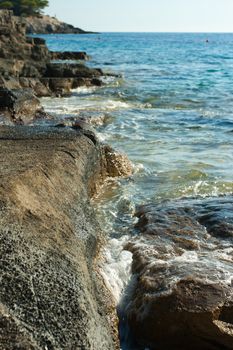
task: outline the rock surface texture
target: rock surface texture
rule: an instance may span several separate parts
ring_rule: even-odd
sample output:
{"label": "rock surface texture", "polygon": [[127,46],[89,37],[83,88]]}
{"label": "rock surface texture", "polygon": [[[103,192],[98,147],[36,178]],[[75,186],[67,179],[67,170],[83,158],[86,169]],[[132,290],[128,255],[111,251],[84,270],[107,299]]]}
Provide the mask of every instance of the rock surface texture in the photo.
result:
{"label": "rock surface texture", "polygon": [[95,262],[102,239],[102,233],[89,202],[90,196],[95,193],[97,183],[104,180],[105,173],[100,146],[93,136],[85,135],[81,130],[53,128],[47,129],[23,126],[17,127],[0,126],[0,141],[1,162],[0,175],[0,241],[0,265],[1,277],[0,300],[0,348],[4,350],[22,349],[80,349],[107,350],[119,348],[113,339],[111,326],[109,321],[113,316],[111,301],[100,284],[95,272]]}
{"label": "rock surface texture", "polygon": [[[71,89],[85,85],[89,86],[94,85],[100,86],[103,73],[100,69],[90,69],[84,65],[76,62],[72,63],[50,62],[55,59],[54,55],[63,60],[68,58],[76,61],[80,59],[87,59],[86,53],[65,53],[59,57],[58,53],[54,54],[49,51],[43,39],[39,38],[26,37],[25,31],[26,27],[24,20],[13,16],[11,11],[4,10],[0,10],[0,82],[1,94],[19,96],[15,99],[17,106],[14,105],[9,108],[8,103],[1,98],[0,109],[0,118],[6,118],[10,122],[24,123],[31,121],[33,114],[35,118],[40,117],[44,117],[43,110],[39,108],[36,102],[36,97],[59,95],[70,95]],[[30,100],[34,102],[30,105],[29,118],[20,118],[25,113],[25,106],[30,104]],[[24,90],[19,92],[20,88]]]}
{"label": "rock surface texture", "polygon": [[63,350],[104,350],[119,349],[118,332],[117,328],[118,322],[114,302],[105,287],[96,267],[100,248],[105,239],[89,199],[97,192],[100,186],[107,177],[126,176],[132,174],[132,166],[128,159],[107,146],[99,143],[93,130],[84,120],[71,120],[69,124],[61,123],[54,126],[37,127],[34,121],[39,118],[52,118],[42,109],[38,96],[69,95],[72,88],[84,85],[101,85],[101,77],[104,73],[99,69],[90,69],[76,60],[88,60],[86,53],[71,52],[59,53],[49,52],[44,40],[25,36],[26,25],[18,18],[14,17],[10,11],[0,11],[0,155],[1,159],[0,178],[0,344],[0,350]]}
{"label": "rock surface texture", "polygon": [[146,205],[140,208],[137,213],[139,220],[137,226],[139,236],[126,246],[133,254],[133,270],[135,287],[126,308],[126,313],[130,327],[141,348],[160,349],[197,349],[208,350],[233,349],[233,247],[233,197],[222,197],[212,199],[190,200],[153,205]]}

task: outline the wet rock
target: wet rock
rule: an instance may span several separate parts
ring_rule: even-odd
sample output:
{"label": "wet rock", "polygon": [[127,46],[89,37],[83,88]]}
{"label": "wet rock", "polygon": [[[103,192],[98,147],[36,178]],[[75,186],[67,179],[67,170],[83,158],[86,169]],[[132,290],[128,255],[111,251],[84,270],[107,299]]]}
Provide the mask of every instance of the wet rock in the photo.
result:
{"label": "wet rock", "polygon": [[[39,84],[35,86],[38,96],[70,96],[72,93],[72,89],[76,89],[76,88],[84,86],[88,87],[95,86],[101,86],[102,82],[98,79],[94,79],[79,77],[74,78],[74,77],[69,78],[59,77],[61,78],[55,77],[51,77],[49,78],[44,78],[40,79],[41,86],[40,84]],[[42,85],[42,89],[41,88]]]}
{"label": "wet rock", "polygon": [[47,65],[47,69],[45,75],[46,77],[67,78],[95,78],[99,77],[103,75],[102,71],[98,69],[92,69],[85,66],[81,64],[71,64],[63,63],[59,64],[55,63],[51,63]]}
{"label": "wet rock", "polygon": [[233,349],[233,320],[232,316],[233,294],[232,286],[233,280],[233,251],[232,247],[233,199],[230,195],[229,197],[198,200],[186,200],[174,202],[166,202],[160,205],[147,205],[140,207],[137,213],[139,220],[137,224],[138,236],[125,247],[133,253],[133,270],[136,280],[136,284],[126,308],[126,315],[131,329],[140,349],[147,347],[153,349]]}
{"label": "wet rock", "polygon": [[85,118],[86,122],[95,127],[101,126],[106,124],[111,123],[111,116],[108,114],[107,113],[105,114],[100,113],[98,116],[98,114],[94,116],[86,116]]}
{"label": "wet rock", "polygon": [[106,176],[110,177],[114,177],[131,176],[133,172],[133,166],[131,162],[126,155],[118,152],[108,145],[103,145],[102,148],[102,154],[103,168],[106,173],[105,177]]}
{"label": "wet rock", "polygon": [[90,82],[91,84],[89,85],[98,86],[98,87],[102,86],[102,81],[100,79],[94,78],[93,79],[92,78]]}
{"label": "wet rock", "polygon": [[89,58],[89,57],[86,52],[78,52],[66,51],[64,52],[51,52],[51,59],[56,60],[88,60]]}
{"label": "wet rock", "polygon": [[[149,289],[149,295],[144,295],[145,299],[144,313],[147,313],[145,320],[140,320],[140,316],[129,313],[129,321],[135,333],[140,340],[152,349],[189,349],[232,349],[232,334],[233,328],[232,324],[218,320],[223,302],[232,296],[229,290],[223,286],[190,279],[184,279],[177,283],[169,294],[152,298]],[[139,309],[141,305],[139,301],[142,296],[138,294],[138,305]],[[229,312],[233,311],[232,307]]]}
{"label": "wet rock", "polygon": [[0,348],[9,350],[18,349],[99,349],[108,350],[117,348],[113,341],[111,325],[109,323],[113,313],[110,300],[95,272],[95,263],[103,237],[89,200],[89,194],[97,179],[101,168],[100,146],[92,142],[82,132],[68,128],[43,128],[22,126],[20,127],[1,127],[0,148],[1,157],[0,182],[0,264],[1,278],[0,301]]}

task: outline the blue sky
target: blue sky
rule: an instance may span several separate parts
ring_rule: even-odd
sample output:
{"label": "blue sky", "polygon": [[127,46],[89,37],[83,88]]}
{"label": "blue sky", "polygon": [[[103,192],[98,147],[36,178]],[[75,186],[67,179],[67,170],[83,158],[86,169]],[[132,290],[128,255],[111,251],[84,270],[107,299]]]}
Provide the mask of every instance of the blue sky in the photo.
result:
{"label": "blue sky", "polygon": [[50,6],[44,11],[53,16],[55,15],[60,19],[87,30],[100,31],[126,31],[149,32],[163,31],[168,32],[233,32],[233,0],[65,0],[50,0]]}

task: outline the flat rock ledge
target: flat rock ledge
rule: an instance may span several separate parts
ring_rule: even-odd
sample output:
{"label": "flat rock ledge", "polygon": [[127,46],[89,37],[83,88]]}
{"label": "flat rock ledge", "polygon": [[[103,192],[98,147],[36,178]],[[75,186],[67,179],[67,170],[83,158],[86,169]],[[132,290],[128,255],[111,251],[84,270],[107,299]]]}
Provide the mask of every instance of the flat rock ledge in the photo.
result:
{"label": "flat rock ledge", "polygon": [[103,287],[95,271],[95,263],[103,238],[103,234],[90,204],[90,198],[96,191],[99,185],[110,171],[111,175],[123,172],[109,169],[114,163],[103,158],[110,152],[104,151],[92,132],[77,130],[70,128],[48,128],[21,126],[0,126],[0,141],[1,162],[0,173],[0,264],[1,278],[0,301],[0,348],[5,350],[22,349],[81,349],[110,350],[119,348],[116,329],[117,323],[111,299]]}

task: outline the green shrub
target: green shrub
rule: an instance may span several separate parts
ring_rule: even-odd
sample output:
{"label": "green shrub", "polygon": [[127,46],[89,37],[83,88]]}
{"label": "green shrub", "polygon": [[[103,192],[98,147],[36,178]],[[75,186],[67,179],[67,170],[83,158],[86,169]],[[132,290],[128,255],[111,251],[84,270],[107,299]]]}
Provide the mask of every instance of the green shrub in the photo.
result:
{"label": "green shrub", "polygon": [[0,9],[9,9],[13,10],[14,14],[17,16],[26,15],[24,16],[32,15],[36,15],[40,13],[47,5],[48,7],[48,0],[8,0],[10,1],[4,0],[0,0]]}

